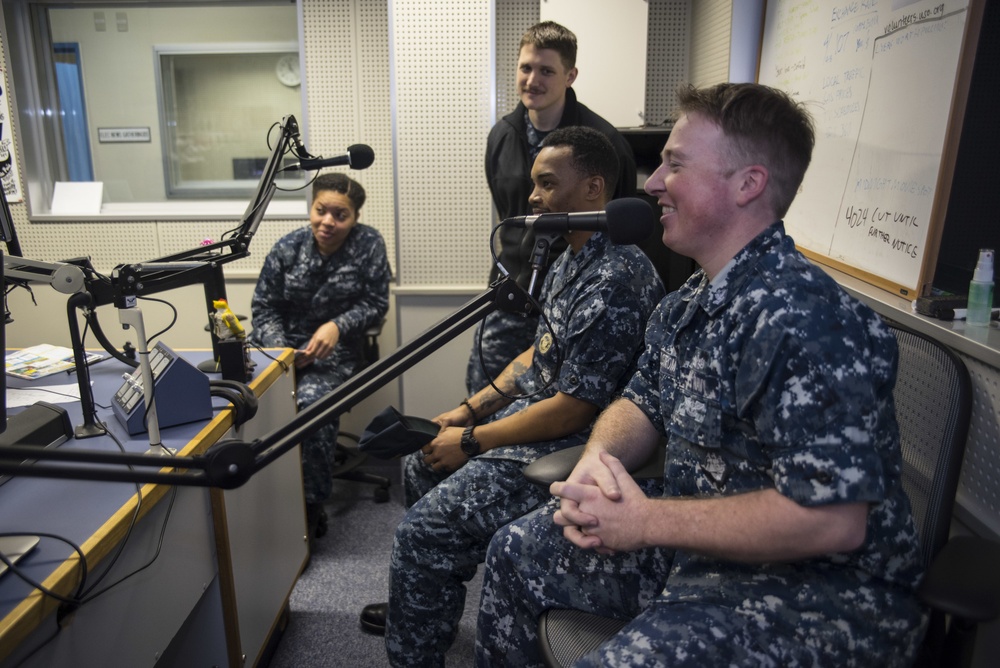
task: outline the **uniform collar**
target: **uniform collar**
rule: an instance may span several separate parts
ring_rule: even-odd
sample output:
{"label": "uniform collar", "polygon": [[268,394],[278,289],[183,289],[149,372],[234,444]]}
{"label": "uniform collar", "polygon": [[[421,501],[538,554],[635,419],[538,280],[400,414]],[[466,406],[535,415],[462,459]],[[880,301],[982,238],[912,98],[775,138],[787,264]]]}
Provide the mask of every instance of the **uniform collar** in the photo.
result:
{"label": "uniform collar", "polygon": [[681,296],[686,300],[693,299],[710,315],[715,315],[729,304],[741,291],[756,269],[767,255],[782,244],[786,238],[783,222],[779,220],[764,230],[731,259],[713,280],[709,281],[703,271],[697,272],[681,289],[687,293]]}
{"label": "uniform collar", "polygon": [[554,278],[551,288],[553,294],[560,292],[565,286],[573,283],[578,275],[596,258],[604,253],[610,242],[609,238],[601,232],[597,232],[590,237],[579,252],[574,253],[570,246],[564,252],[565,258],[558,263],[557,274]]}

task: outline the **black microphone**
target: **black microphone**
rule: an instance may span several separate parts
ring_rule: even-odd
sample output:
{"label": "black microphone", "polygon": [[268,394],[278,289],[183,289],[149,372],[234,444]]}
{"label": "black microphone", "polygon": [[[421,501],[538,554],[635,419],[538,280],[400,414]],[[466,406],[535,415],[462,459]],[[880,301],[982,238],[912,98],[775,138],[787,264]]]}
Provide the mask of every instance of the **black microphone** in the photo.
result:
{"label": "black microphone", "polygon": [[285,171],[308,171],[317,170],[325,167],[346,165],[355,170],[362,170],[367,168],[374,162],[374,153],[371,147],[363,144],[356,144],[349,147],[347,153],[327,158],[320,157],[300,160],[300,162],[285,168]]}
{"label": "black microphone", "polygon": [[572,231],[597,231],[606,233],[613,244],[635,244],[647,239],[652,232],[656,223],[655,212],[648,202],[639,198],[623,198],[610,201],[604,211],[563,213],[550,213],[520,216],[505,219],[502,224],[512,227],[532,229],[537,233],[555,233],[562,234]]}

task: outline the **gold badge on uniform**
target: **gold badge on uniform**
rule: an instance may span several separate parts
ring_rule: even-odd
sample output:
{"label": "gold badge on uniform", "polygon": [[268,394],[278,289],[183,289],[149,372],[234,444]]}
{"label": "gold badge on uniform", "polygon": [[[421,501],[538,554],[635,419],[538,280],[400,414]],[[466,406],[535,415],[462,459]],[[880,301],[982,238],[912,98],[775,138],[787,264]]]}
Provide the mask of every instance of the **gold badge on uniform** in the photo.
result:
{"label": "gold badge on uniform", "polygon": [[552,334],[548,332],[544,334],[539,342],[538,350],[543,354],[547,353],[551,347],[553,342]]}

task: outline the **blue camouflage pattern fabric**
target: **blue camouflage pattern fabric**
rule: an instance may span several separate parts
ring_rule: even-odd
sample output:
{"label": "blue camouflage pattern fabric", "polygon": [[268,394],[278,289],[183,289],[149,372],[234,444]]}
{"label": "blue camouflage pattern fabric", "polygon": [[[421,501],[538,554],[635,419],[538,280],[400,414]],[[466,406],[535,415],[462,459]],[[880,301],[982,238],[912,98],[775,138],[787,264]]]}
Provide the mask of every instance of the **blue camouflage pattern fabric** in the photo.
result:
{"label": "blue camouflage pattern fabric", "polygon": [[537,615],[546,608],[576,608],[633,621],[609,643],[584,659],[579,665],[658,666],[832,666],[909,665],[926,626],[926,613],[913,594],[922,574],[916,530],[900,477],[902,464],[892,394],[897,366],[896,340],[875,313],[842,291],[830,277],[801,257],[779,221],[742,250],[711,284],[701,271],[663,301],[649,321],[643,357],[623,396],[640,408],[667,441],[664,496],[709,498],[772,488],[803,506],[856,502],[869,502],[866,540],[859,550],[791,563],[741,564],[686,552],[655,549],[605,556],[573,547],[552,520],[553,504],[498,531],[489,549],[478,627],[477,665],[541,666],[536,644]]}
{"label": "blue camouflage pattern fabric", "polygon": [[[297,406],[300,411],[340,385],[354,373],[358,365],[365,330],[383,319],[388,309],[388,295],[391,276],[384,240],[376,229],[359,223],[354,226],[341,248],[325,259],[318,251],[309,225],[295,230],[277,241],[266,257],[252,299],[252,330],[248,340],[263,347],[304,348],[320,326],[329,321],[336,322],[341,338],[328,358],[296,370]],[[302,442],[303,475],[306,503],[323,502],[332,492],[331,474],[340,419],[334,418]]]}
{"label": "blue camouflage pattern fabric", "polygon": [[533,335],[539,319],[537,315],[531,316],[499,310],[489,313],[477,327],[474,334],[472,350],[467,364],[466,377],[467,394],[471,396],[497,378],[510,362],[530,346],[533,341]]}
{"label": "blue camouflage pattern fabric", "polygon": [[[500,527],[547,501],[549,494],[526,481],[522,468],[544,454],[584,442],[590,429],[554,441],[511,445],[486,451],[449,475],[432,471],[418,453],[406,457],[404,469],[408,511],[396,531],[391,561],[390,598],[386,631],[386,649],[393,666],[444,666],[444,654],[454,641],[465,602],[465,583],[474,576],[492,535]],[[496,420],[561,392],[604,408],[627,382],[641,347],[644,324],[665,290],[647,256],[633,246],[612,246],[605,235],[595,234],[576,255],[569,248],[561,254],[547,275],[541,291],[546,295],[545,316],[537,331],[532,367],[522,377],[518,390],[525,394],[539,390],[551,378],[553,383],[537,395],[516,400],[495,415]],[[556,351],[563,357],[561,367],[556,367]],[[546,318],[554,331],[550,332],[544,324]]]}
{"label": "blue camouflage pattern fabric", "polygon": [[[538,314],[528,315],[497,310],[487,315],[477,327],[474,338],[473,348],[467,364],[466,387],[470,396],[497,378],[510,362],[530,346],[539,320]],[[541,133],[531,123],[528,110],[524,108],[523,117],[526,143],[519,149],[526,152],[527,168],[521,188],[527,183],[530,196],[530,172],[531,166],[541,149],[541,143],[549,132]],[[534,239],[534,234],[523,234],[516,253],[529,258]],[[497,179],[490,179],[491,190],[504,188],[504,181]],[[525,196],[522,209],[527,212],[532,210]],[[507,259],[515,255],[515,249],[504,249]],[[565,242],[559,239],[553,245],[565,247]],[[507,184],[508,189],[517,188],[516,184]]]}

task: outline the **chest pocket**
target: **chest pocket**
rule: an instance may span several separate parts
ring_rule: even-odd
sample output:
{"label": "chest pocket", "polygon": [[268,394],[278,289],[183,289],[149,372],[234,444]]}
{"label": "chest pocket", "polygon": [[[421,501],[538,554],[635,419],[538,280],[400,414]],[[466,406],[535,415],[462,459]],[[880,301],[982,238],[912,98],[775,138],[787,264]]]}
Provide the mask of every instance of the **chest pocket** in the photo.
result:
{"label": "chest pocket", "polygon": [[343,303],[356,300],[361,290],[360,274],[355,267],[341,267],[326,270],[314,268],[310,271],[298,270],[293,269],[288,275],[285,285],[285,296],[290,304],[309,304],[314,316],[322,320],[329,318],[328,310]]}
{"label": "chest pocket", "polygon": [[720,448],[723,417],[721,403],[721,380],[712,366],[712,355],[696,348],[683,366],[679,364],[674,348],[669,348],[661,357],[661,378],[666,380],[665,385],[672,382],[672,387],[661,389],[661,396],[671,398],[666,405],[670,406],[669,415],[664,415],[667,431],[703,448]]}

